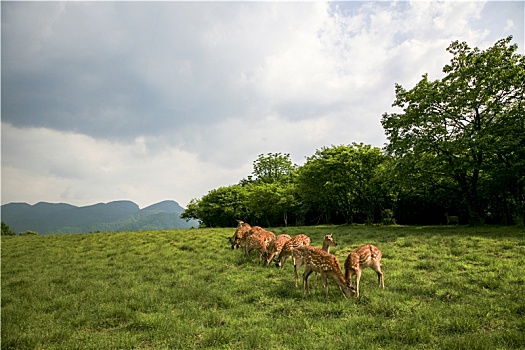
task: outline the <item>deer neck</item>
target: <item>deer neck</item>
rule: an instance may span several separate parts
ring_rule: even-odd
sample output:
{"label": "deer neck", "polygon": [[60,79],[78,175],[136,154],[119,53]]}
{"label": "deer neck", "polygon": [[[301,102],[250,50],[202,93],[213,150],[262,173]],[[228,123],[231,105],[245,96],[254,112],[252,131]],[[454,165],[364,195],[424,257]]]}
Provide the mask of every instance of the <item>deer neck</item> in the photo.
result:
{"label": "deer neck", "polygon": [[328,253],[329,253],[330,247],[327,243],[323,242],[322,250]]}
{"label": "deer neck", "polygon": [[340,290],[344,295],[346,297],[351,296],[348,294],[348,289],[349,287],[346,282],[346,280],[341,271],[342,270],[333,270],[331,274],[330,273],[331,276],[338,286]]}
{"label": "deer neck", "polygon": [[332,276],[333,278],[339,286],[343,286],[346,285],[346,280],[341,271],[342,270],[334,270]]}

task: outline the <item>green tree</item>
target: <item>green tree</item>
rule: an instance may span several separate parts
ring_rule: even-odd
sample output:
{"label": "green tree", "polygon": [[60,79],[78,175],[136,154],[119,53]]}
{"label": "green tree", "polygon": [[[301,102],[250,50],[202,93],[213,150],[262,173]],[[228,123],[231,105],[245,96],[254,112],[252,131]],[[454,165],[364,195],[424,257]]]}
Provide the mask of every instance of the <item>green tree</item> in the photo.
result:
{"label": "green tree", "polygon": [[253,163],[253,173],[246,179],[241,180],[240,185],[246,186],[249,194],[247,204],[249,207],[253,223],[261,225],[272,226],[282,225],[287,226],[290,215],[294,215],[297,221],[300,210],[299,209],[298,199],[294,184],[294,177],[296,173],[297,167],[290,159],[290,154],[274,153],[269,153],[265,155],[261,154],[257,158]]}
{"label": "green tree", "polygon": [[275,223],[279,214],[279,210],[275,204],[279,201],[279,196],[278,192],[280,185],[276,183],[256,183],[258,184],[253,184],[247,187],[248,194],[247,203],[253,218],[253,223],[265,226],[270,226]]}
{"label": "green tree", "polygon": [[523,187],[525,136],[524,92],[525,72],[523,56],[516,53],[517,46],[510,44],[512,36],[499,41],[493,46],[483,51],[477,48],[471,49],[466,43],[454,42],[447,49],[453,56],[450,64],[445,66],[443,72],[447,75],[441,80],[430,81],[427,75],[410,91],[396,84],[396,99],[393,106],[402,108],[402,113],[383,114],[382,123],[389,141],[386,149],[396,160],[400,179],[410,182],[417,178],[422,182],[429,182],[451,192],[451,196],[463,198],[466,213],[471,223],[480,223],[485,217],[484,197],[480,193],[480,183],[489,191],[495,184],[494,177],[502,171],[514,189],[514,211],[523,211],[524,200]]}
{"label": "green tree", "polygon": [[28,230],[29,231],[21,232],[20,232],[19,236],[29,236],[38,235],[38,233],[34,231]]}
{"label": "green tree", "polygon": [[253,162],[253,170],[251,179],[254,181],[269,183],[289,181],[296,168],[290,158],[290,154],[272,153],[268,153],[267,155],[259,154],[258,159]]}
{"label": "green tree", "polygon": [[316,212],[320,220],[332,223],[342,218],[345,223],[353,223],[355,215],[360,215],[362,221],[369,222],[374,221],[374,214],[382,197],[380,193],[381,189],[375,181],[379,172],[379,165],[385,161],[385,157],[379,148],[373,148],[368,145],[354,143],[350,146],[342,145],[323,148],[307,159],[306,163],[300,168],[297,182],[300,194],[305,204],[311,212]]}
{"label": "green tree", "polygon": [[247,204],[254,223],[261,225],[272,226],[288,225],[290,215],[294,215],[297,220],[299,205],[298,198],[294,184],[290,182],[286,183],[267,183],[263,182],[259,183],[255,182],[246,187],[248,193]]}
{"label": "green tree", "polygon": [[200,221],[201,225],[208,227],[230,227],[236,225],[236,220],[240,218],[245,220],[249,215],[246,203],[247,193],[246,189],[238,185],[234,185],[226,187],[221,187],[210,191],[199,200],[193,198],[188,205],[188,208],[181,214],[181,218],[186,219],[195,219]]}
{"label": "green tree", "polygon": [[1,224],[1,235],[12,236],[16,235],[16,233],[10,229],[10,228],[7,224],[2,221]]}

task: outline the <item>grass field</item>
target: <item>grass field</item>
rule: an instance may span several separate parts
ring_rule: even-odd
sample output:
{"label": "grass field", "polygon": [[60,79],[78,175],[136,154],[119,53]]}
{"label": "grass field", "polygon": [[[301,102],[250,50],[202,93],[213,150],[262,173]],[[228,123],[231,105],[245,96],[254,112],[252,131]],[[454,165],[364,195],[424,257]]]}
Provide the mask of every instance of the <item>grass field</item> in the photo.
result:
{"label": "grass field", "polygon": [[333,233],[338,245],[331,250],[342,264],[348,253],[361,244],[372,243],[382,250],[386,289],[378,289],[376,274],[370,269],[363,271],[360,298],[345,299],[333,281],[329,281],[331,299],[327,302],[320,281],[308,296],[303,295],[302,288],[295,288],[291,260],[283,270],[257,265],[255,257],[245,257],[241,251],[232,251],[227,239],[235,229],[208,229],[15,237],[2,237],[1,270],[1,322],[2,349],[354,349],[525,349],[525,230],[517,227],[422,227],[325,226],[273,229],[274,233],[309,234],[313,246],[320,246],[324,234]]}

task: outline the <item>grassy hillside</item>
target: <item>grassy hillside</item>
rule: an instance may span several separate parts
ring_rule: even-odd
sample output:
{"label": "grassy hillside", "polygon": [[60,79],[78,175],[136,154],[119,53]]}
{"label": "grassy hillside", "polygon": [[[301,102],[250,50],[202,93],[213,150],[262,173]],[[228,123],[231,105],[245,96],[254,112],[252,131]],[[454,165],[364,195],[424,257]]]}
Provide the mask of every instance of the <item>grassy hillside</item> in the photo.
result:
{"label": "grassy hillside", "polygon": [[363,273],[360,299],[345,299],[331,280],[330,284],[330,301],[326,301],[321,283],[307,296],[294,286],[293,267],[289,260],[284,270],[256,265],[256,257],[248,258],[239,251],[231,251],[227,239],[235,229],[201,229],[100,234],[2,237],[2,349],[189,349],[202,348],[225,349],[418,349],[431,348],[454,349],[513,349],[525,347],[525,236],[523,228],[499,227],[470,228],[466,227],[383,227],[342,226],[274,229],[274,233],[309,234],[313,245],[320,246],[324,234],[332,232],[339,245],[331,248],[342,264],[349,251],[364,243],[372,243],[382,249],[386,289],[377,289],[375,273],[369,269]]}

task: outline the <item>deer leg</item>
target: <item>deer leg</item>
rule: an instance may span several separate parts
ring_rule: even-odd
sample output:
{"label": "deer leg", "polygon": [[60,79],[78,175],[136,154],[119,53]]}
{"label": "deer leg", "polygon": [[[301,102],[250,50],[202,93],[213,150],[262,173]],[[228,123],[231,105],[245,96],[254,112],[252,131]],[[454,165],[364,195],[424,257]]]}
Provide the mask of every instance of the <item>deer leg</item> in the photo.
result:
{"label": "deer leg", "polygon": [[357,270],[356,273],[356,296],[359,297],[359,289],[361,274],[361,270]]}
{"label": "deer leg", "polygon": [[275,255],[275,252],[273,252],[267,257],[266,261],[266,265],[269,265]]}
{"label": "deer leg", "polygon": [[384,289],[384,274],[379,263],[377,263],[372,266],[373,269],[376,273],[378,277],[378,286]]}
{"label": "deer leg", "polygon": [[352,288],[354,288],[352,278],[354,274],[354,270],[350,269],[347,269],[345,272],[345,278],[348,286]]}
{"label": "deer leg", "polygon": [[309,294],[309,290],[308,279],[309,276],[312,272],[312,270],[307,268],[305,268],[305,270],[303,274],[303,280],[304,290],[305,294]]}
{"label": "deer leg", "polygon": [[378,286],[384,289],[384,274],[380,268],[376,271],[376,272],[378,276]]}
{"label": "deer leg", "polygon": [[297,272],[298,270],[297,265],[294,265],[294,275],[295,283],[295,287],[298,287],[298,272]]}
{"label": "deer leg", "polygon": [[321,277],[322,283],[325,289],[325,293],[327,300],[329,299],[328,292],[328,285],[327,278],[326,274],[325,274],[321,272]]}
{"label": "deer leg", "polygon": [[287,259],[287,257],[283,257],[283,258],[279,260],[281,270],[282,269],[284,269],[284,265]]}

